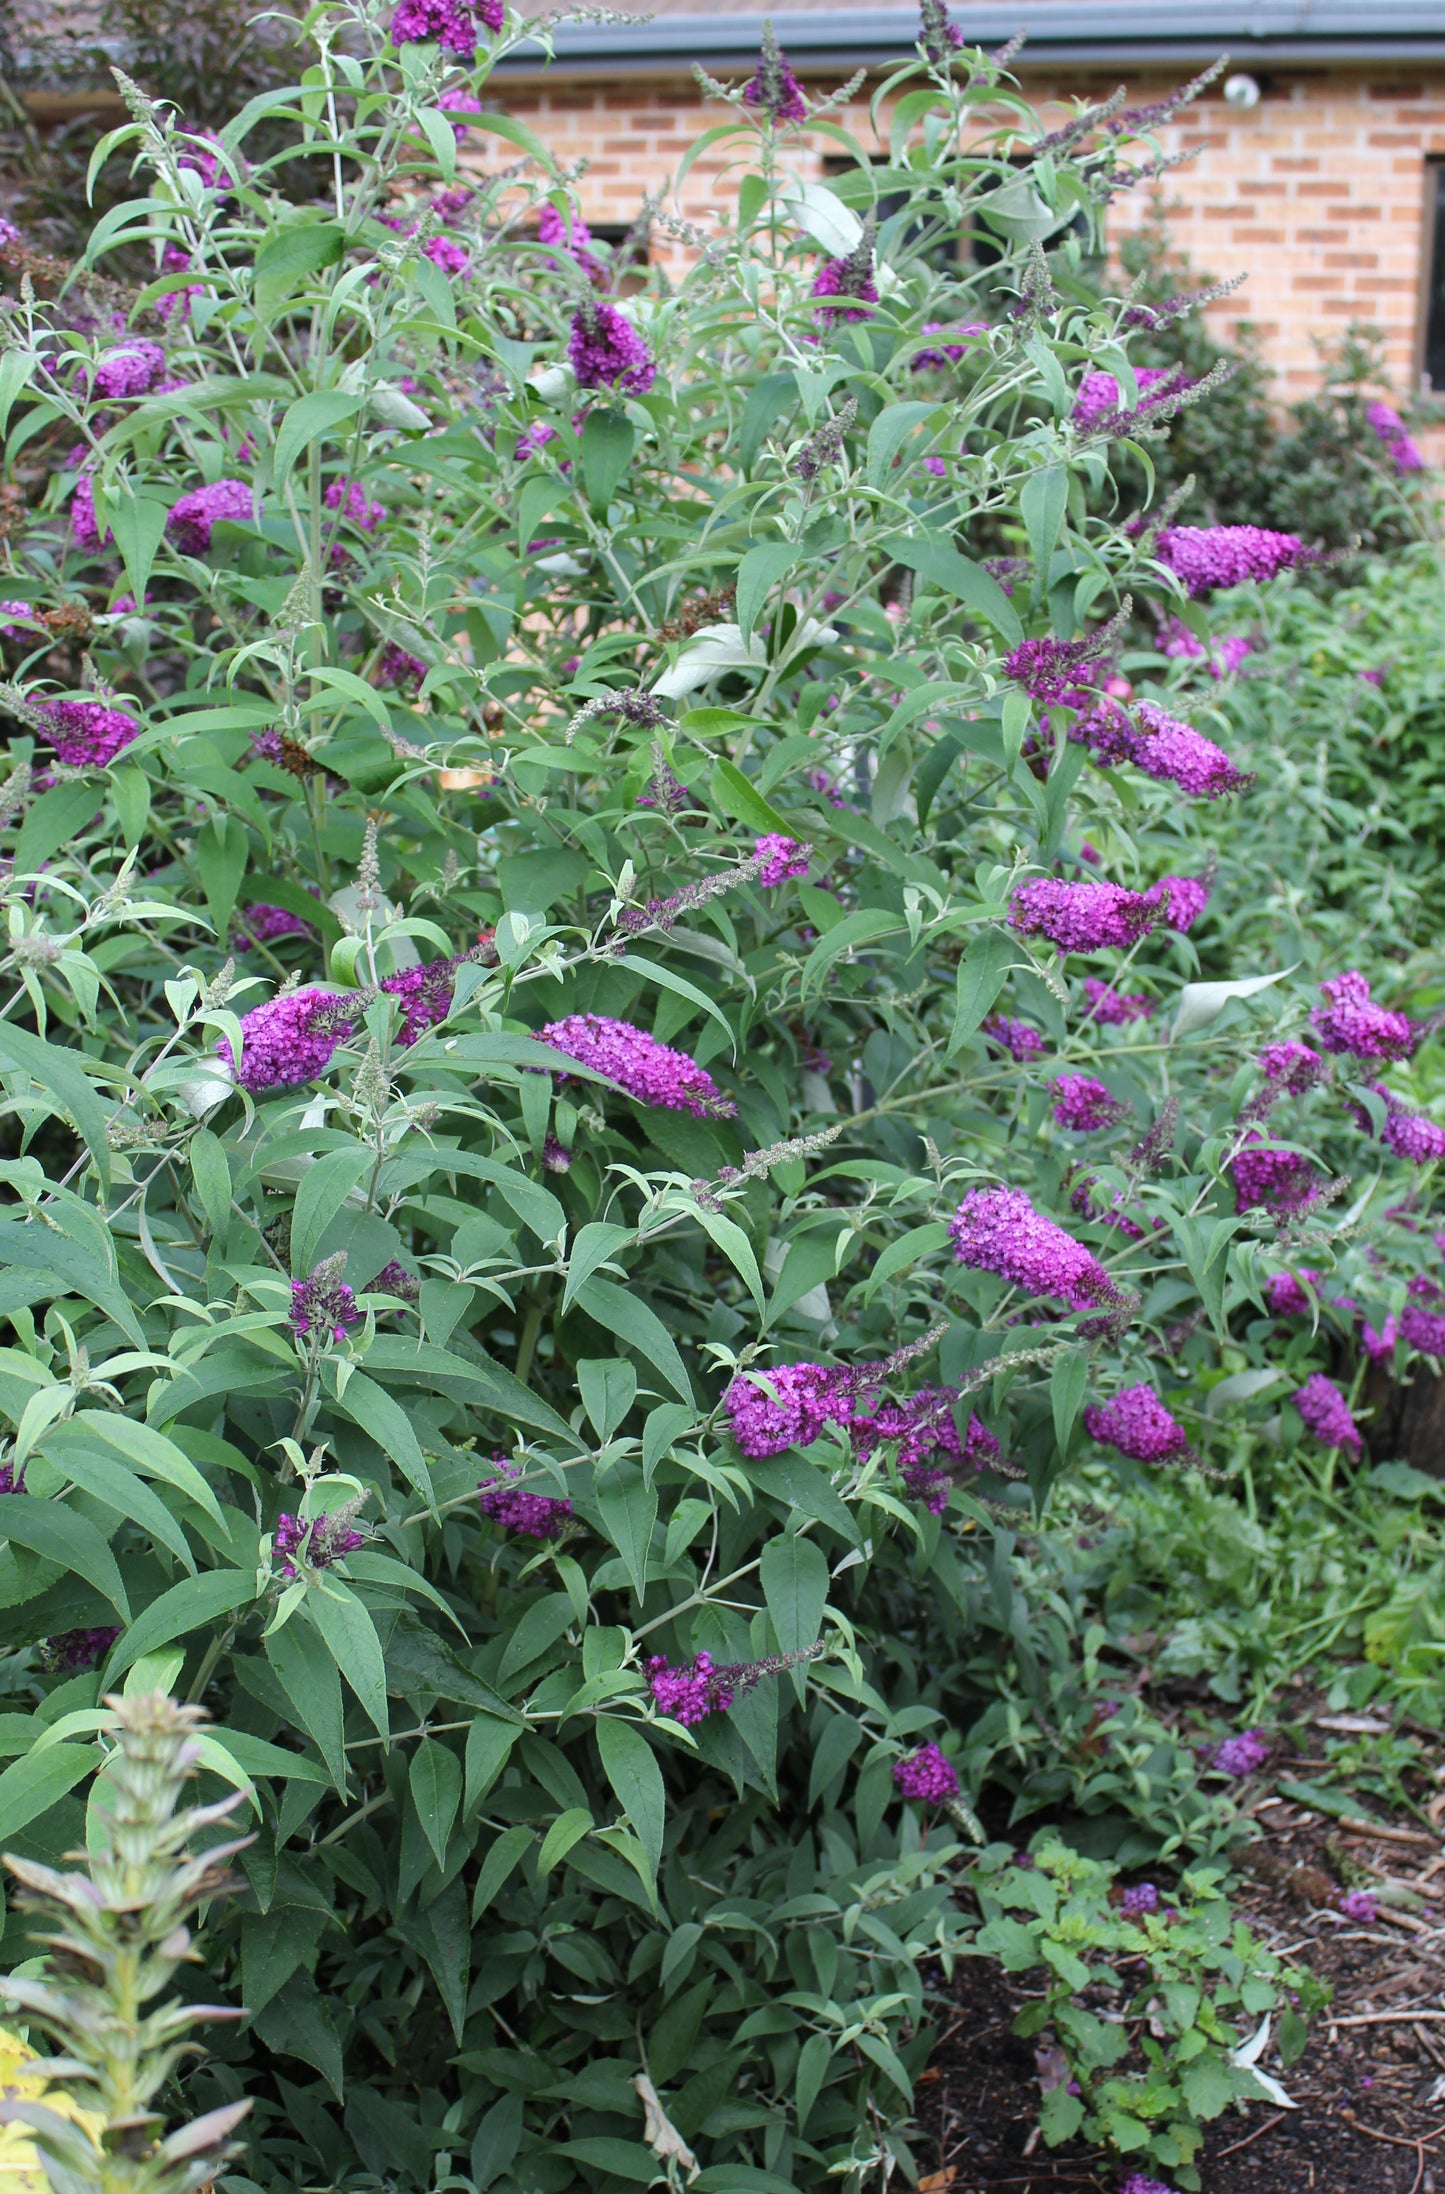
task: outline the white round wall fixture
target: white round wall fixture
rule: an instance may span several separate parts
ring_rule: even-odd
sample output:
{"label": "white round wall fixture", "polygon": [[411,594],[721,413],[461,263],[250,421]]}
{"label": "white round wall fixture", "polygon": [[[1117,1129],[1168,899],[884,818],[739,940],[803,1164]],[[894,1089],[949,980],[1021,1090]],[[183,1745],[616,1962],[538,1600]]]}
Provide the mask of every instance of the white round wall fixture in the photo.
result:
{"label": "white round wall fixture", "polygon": [[1260,103],[1261,89],[1257,79],[1246,73],[1232,75],[1226,79],[1223,88],[1223,97],[1230,106],[1243,110],[1252,109]]}

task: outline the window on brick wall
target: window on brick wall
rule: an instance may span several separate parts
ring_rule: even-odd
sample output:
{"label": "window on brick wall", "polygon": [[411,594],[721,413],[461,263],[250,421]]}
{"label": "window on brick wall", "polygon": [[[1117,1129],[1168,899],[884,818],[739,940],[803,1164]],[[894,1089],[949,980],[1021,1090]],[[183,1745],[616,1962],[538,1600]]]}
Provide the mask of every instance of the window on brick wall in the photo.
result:
{"label": "window on brick wall", "polygon": [[1425,229],[1426,248],[1424,270],[1422,387],[1445,396],[1445,159],[1428,162],[1426,173],[1427,195]]}

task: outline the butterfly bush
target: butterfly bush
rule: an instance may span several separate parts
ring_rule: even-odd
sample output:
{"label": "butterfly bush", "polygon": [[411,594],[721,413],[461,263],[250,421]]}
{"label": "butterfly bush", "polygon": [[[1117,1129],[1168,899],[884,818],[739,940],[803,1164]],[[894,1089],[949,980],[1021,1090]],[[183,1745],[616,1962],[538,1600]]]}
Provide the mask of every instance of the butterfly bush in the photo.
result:
{"label": "butterfly bush", "polygon": [[[243,1892],[207,1941],[197,1987],[250,2011],[194,2080],[203,2108],[246,2094],[245,2184],[472,2183],[656,2175],[635,2077],[712,2180],[857,2194],[901,2170],[932,1985],[970,1929],[957,1889],[1010,1678],[995,1611],[1031,1629],[1027,1544],[1077,1497],[1114,1511],[1152,1470],[1317,1470],[1380,1456],[1388,1386],[1445,1357],[1445,1222],[1436,1209],[1439,984],[1335,798],[1331,711],[1296,725],[1282,632],[1319,562],[1311,541],[1126,498],[1121,438],[1213,393],[1119,372],[1157,312],[1090,282],[1109,196],[1150,160],[1147,113],[1085,107],[1059,143],[1007,104],[1008,68],[930,0],[862,157],[800,196],[797,162],[846,141],[772,41],[715,95],[721,183],[650,209],[677,258],[618,276],[493,67],[551,33],[491,0],[320,0],[295,94],[202,140],[138,92],[105,157],[138,180],[59,295],[0,264],[8,447],[0,801],[8,1318],[0,1650],[14,1725],[15,1833],[47,1864],[80,1840],[96,1698],[152,1653],[211,1711],[207,1760],[256,1798]],[[987,270],[939,245],[1025,191],[1053,223],[1040,247],[999,228]],[[1079,1759],[1040,1736],[1013,1795],[1025,1807],[1069,1797]],[[874,218],[888,125],[924,208],[918,223]],[[1380,637],[1343,672],[1353,708],[1388,705],[1357,671],[1394,659]],[[1222,1805],[1223,1752],[1189,1820]]]}

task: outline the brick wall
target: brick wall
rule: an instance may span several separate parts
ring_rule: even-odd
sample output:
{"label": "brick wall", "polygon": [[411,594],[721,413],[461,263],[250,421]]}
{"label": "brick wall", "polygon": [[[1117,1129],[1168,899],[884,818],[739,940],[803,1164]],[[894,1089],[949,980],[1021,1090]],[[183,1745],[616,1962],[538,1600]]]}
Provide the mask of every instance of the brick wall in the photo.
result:
{"label": "brick wall", "polygon": [[[1427,155],[1445,155],[1445,71],[1408,83],[1321,71],[1272,78],[1258,107],[1245,111],[1208,98],[1162,136],[1167,149],[1199,148],[1196,159],[1164,180],[1172,234],[1197,267],[1218,278],[1245,272],[1244,290],[1210,308],[1221,333],[1246,319],[1255,323],[1286,400],[1316,384],[1317,340],[1336,338],[1351,319],[1382,328],[1392,385],[1414,389],[1417,377]],[[624,222],[634,216],[644,191],[663,191],[702,129],[720,118],[689,81],[558,79],[548,84],[519,80],[498,87],[510,112],[529,121],[560,160],[590,163],[577,191],[585,217]],[[681,212],[703,224],[733,195],[723,147],[696,161],[682,187]],[[1116,198],[1108,218],[1116,236],[1147,212],[1146,193]],[[1024,90],[1053,123],[1062,117],[1058,85],[1025,77]],[[865,102],[840,118],[872,147]],[[654,253],[680,267],[687,251],[658,234]],[[1131,96],[1149,100],[1166,87],[1131,81]],[[1099,96],[1112,86],[1085,82],[1069,87]],[[507,160],[516,154],[494,141],[487,159]]]}

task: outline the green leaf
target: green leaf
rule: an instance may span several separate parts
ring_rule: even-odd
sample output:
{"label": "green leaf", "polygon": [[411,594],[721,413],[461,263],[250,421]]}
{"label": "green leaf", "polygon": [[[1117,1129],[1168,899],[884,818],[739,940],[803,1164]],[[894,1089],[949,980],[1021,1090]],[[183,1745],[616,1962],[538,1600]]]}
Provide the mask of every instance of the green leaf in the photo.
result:
{"label": "green leaf", "polygon": [[344,241],[342,229],[334,223],[304,219],[273,230],[262,242],[254,260],[257,309],[263,318],[270,318],[281,299],[307,277],[340,260]]}
{"label": "green leaf", "polygon": [[71,1430],[102,1441],[120,1453],[140,1474],[171,1484],[206,1512],[219,1525],[223,1517],[215,1493],[196,1467],[173,1440],[155,1428],[111,1412],[83,1410],[48,1438],[47,1446],[63,1441]]}
{"label": "green leaf", "polygon": [[933,585],[961,601],[998,632],[1013,648],[1023,639],[1023,629],[1017,612],[998,581],[986,570],[943,540],[926,536],[893,536],[886,544],[888,554]]}
{"label": "green leaf", "polygon": [[82,781],[57,785],[42,793],[26,810],[14,848],[14,866],[17,876],[36,874],[58,849],[78,837],[96,815],[97,801],[94,783]]}
{"label": "green leaf", "polygon": [[1007,974],[1018,956],[1018,950],[1007,933],[992,926],[983,929],[969,944],[958,970],[953,1024],[947,1051],[951,1057],[978,1028],[994,1005]]}
{"label": "green leaf", "polygon": [[29,383],[39,362],[39,354],[17,348],[0,355],[0,433],[3,433],[16,398]]}
{"label": "green leaf", "polygon": [[0,1022],[0,1072],[7,1071],[35,1082],[53,1098],[56,1110],[70,1118],[87,1147],[100,1184],[108,1192],[111,1179],[111,1164],[106,1132],[108,1116],[78,1061],[78,1055],[50,1044],[30,1032]]}
{"label": "green leaf", "polygon": [[1235,2097],[1236,2088],[1235,2081],[1227,2064],[1218,2056],[1213,2053],[1196,2058],[1186,2065],[1179,2080],[1186,2103],[1197,2118],[1207,2121],[1219,2116]]}
{"label": "green leaf", "polygon": [[351,420],[362,407],[364,400],[361,394],[337,389],[312,392],[299,398],[287,408],[278,431],[273,459],[273,485],[279,490],[289,475],[298,458],[314,443],[334,434],[338,427]]}
{"label": "green leaf", "polygon": [[409,1919],[408,1932],[434,1976],[458,2045],[462,2041],[470,1970],[470,1935],[465,1884],[458,1877]]}
{"label": "green leaf", "polygon": [[98,1449],[97,1445],[80,1439],[69,1440],[60,1455],[53,1437],[41,1443],[41,1451],[58,1462],[75,1484],[127,1520],[131,1520],[177,1557],[190,1573],[196,1574],[196,1565],[183,1529],[162,1501],[135,1474]]}
{"label": "green leaf", "polygon": [[601,1442],[605,1443],[619,1427],[631,1407],[637,1393],[637,1375],[630,1361],[614,1359],[579,1359],[576,1367],[579,1389],[587,1415]]}
{"label": "green leaf", "polygon": [[535,1832],[528,1824],[518,1824],[503,1831],[489,1847],[480,1867],[473,1895],[471,1914],[474,1925],[486,1910],[512,1873],[523,1854],[534,1841]]}
{"label": "green leaf", "polygon": [[624,1813],[646,1853],[654,1881],[661,1861],[666,1805],[664,1779],[650,1742],[640,1726],[614,1715],[601,1714],[596,1718],[596,1733],[603,1769]]}
{"label": "green leaf", "polygon": [[352,1370],[343,1393],[334,1404],[375,1441],[399,1468],[417,1493],[430,1506],[435,1505],[430,1475],[410,1417],[394,1398],[366,1374]]}
{"label": "green leaf", "polygon": [[1020,509],[1026,526],[1033,563],[1041,585],[1046,582],[1066,510],[1068,493],[1068,470],[1063,465],[1051,465],[1029,475],[1020,491]]}
{"label": "green leaf", "polygon": [[793,835],[787,822],[763,797],[740,769],[721,757],[714,764],[710,780],[710,794],[715,806],[756,833]]}
{"label": "green leaf", "polygon": [[660,2177],[657,2157],[651,2148],[615,2136],[597,2135],[561,2142],[557,2152],[586,2166],[589,2171],[649,2186]]}
{"label": "green leaf", "polygon": [[753,385],[744,404],[738,439],[738,450],[743,470],[750,471],[763,439],[785,410],[791,409],[797,400],[797,386],[792,372],[783,372],[765,376]]}
{"label": "green leaf", "polygon": [[845,916],[814,946],[804,967],[800,987],[803,998],[820,990],[838,962],[860,947],[885,935],[901,933],[905,927],[899,915],[880,907],[862,907]]}
{"label": "green leaf", "polygon": [[130,1622],[130,1608],[115,1557],[96,1525],[63,1501],[46,1501],[21,1493],[11,1493],[0,1508],[0,1535],[56,1564],[65,1572],[79,1577],[103,1594],[126,1622]]}
{"label": "green leaf", "polygon": [[567,1808],[552,1824],[544,1838],[538,1861],[538,1877],[542,1880],[595,1825],[591,1813],[584,1807]]}
{"label": "green leaf", "polygon": [[230,1227],[232,1190],[229,1163],[224,1144],[213,1131],[202,1127],[193,1135],[187,1148],[193,1182],[211,1233],[222,1249]]}
{"label": "green leaf", "polygon": [[829,1578],[828,1563],[820,1548],[811,1540],[793,1533],[767,1543],[760,1559],[759,1572],[764,1596],[781,1651],[790,1653],[810,1648],[818,1639],[828,1594]]}
{"label": "green leaf", "polygon": [[246,2009],[253,2018],[276,1996],[302,1965],[310,1961],[327,1923],[325,1913],[312,1908],[289,1905],[274,1907],[268,1914],[247,1914],[241,1921],[241,1973]]}
{"label": "green leaf", "polygon": [[330,1576],[308,1590],[307,1603],[310,1615],[347,1682],[380,1735],[387,1739],[390,1730],[384,1657],[371,1612],[349,1588]]}
{"label": "green leaf", "polygon": [[317,1246],[330,1223],[375,1165],[375,1154],[357,1145],[324,1153],[304,1172],[296,1192],[291,1225],[291,1271],[297,1278],[308,1275],[317,1261]]}
{"label": "green leaf", "polygon": [[629,1348],[641,1355],[680,1399],[692,1405],[695,1398],[677,1346],[657,1315],[642,1301],[620,1285],[594,1276],[577,1295],[578,1306]]}
{"label": "green leaf", "polygon": [[137,606],[143,603],[156,555],[165,531],[167,507],[164,503],[147,498],[112,493],[107,500],[107,513],[116,544],[124,561],[132,595]]}
{"label": "green leaf", "polygon": [[577,1232],[568,1257],[567,1275],[562,1304],[563,1315],[592,1274],[624,1244],[636,1239],[636,1228],[593,1220],[582,1226]]}
{"label": "green leaf", "polygon": [[254,2029],[270,2051],[295,2057],[319,2071],[340,2103],[344,2094],[344,2072],[341,2046],[331,2005],[308,1975],[297,1974],[257,2017]]}
{"label": "green leaf", "polygon": [[1072,1349],[1055,1360],[1050,1373],[1050,1396],[1057,1444],[1061,1454],[1067,1449],[1071,1432],[1079,1414],[1089,1377],[1090,1357],[1086,1348]]}
{"label": "green leaf", "polygon": [[509,1680],[547,1652],[573,1623],[576,1617],[567,1593],[551,1593],[531,1605],[520,1618],[509,1640],[497,1673],[498,1684],[504,1688]]}
{"label": "green leaf", "polygon": [[648,1554],[658,1510],[658,1493],[635,1464],[616,1464],[597,1488],[595,1497],[604,1530],[624,1562],[640,1606],[646,1591]]}
{"label": "green leaf", "polygon": [[872,488],[881,489],[885,484],[904,443],[920,424],[941,409],[937,402],[901,401],[888,404],[881,410],[869,429],[867,447],[867,480]]}
{"label": "green leaf", "polygon": [[255,1574],[222,1569],[179,1581],[147,1606],[114,1645],[106,1669],[106,1680],[112,1684],[137,1658],[255,1601],[256,1591]]}
{"label": "green leaf", "polygon": [[330,1651],[304,1610],[299,1612],[280,1629],[272,1632],[264,1641],[264,1652],[293,1707],[299,1727],[315,1741],[338,1792],[346,1789],[348,1774],[344,1740],[344,1711],[339,1672]]}
{"label": "green leaf", "polygon": [[616,489],[631,463],[636,443],[636,431],[626,414],[603,406],[588,411],[581,436],[581,467],[588,501],[595,516],[605,517]]}
{"label": "green leaf", "polygon": [[445,1866],[447,1847],[462,1797],[462,1766],[454,1751],[438,1739],[423,1739],[413,1754],[409,1774],[409,1790],[418,1818],[440,1868]]}
{"label": "green leaf", "polygon": [[801,559],[805,552],[800,542],[770,541],[753,546],[742,557],[738,571],[736,591],[736,617],[745,642],[750,638],[759,614],[772,590]]}
{"label": "green leaf", "polygon": [[1082,2124],[1085,2113],[1082,2100],[1077,2096],[1070,2094],[1066,2085],[1052,2087],[1044,2096],[1039,2109],[1039,2124],[1046,2142],[1051,2148],[1073,2136]]}
{"label": "green leaf", "polygon": [[100,1764],[100,1756],[92,1745],[58,1744],[16,1760],[0,1774],[0,1843],[8,1842],[35,1819],[46,1812]]}
{"label": "green leaf", "polygon": [[227,935],[237,895],[249,859],[249,838],[245,827],[236,817],[217,814],[205,823],[197,834],[197,863],[209,913],[218,938],[224,939]]}
{"label": "green leaf", "polygon": [[863,1300],[869,1301],[878,1288],[925,1257],[931,1256],[948,1246],[950,1239],[947,1223],[932,1220],[912,1229],[886,1246],[871,1268],[863,1285]]}
{"label": "green leaf", "polygon": [[830,2036],[815,2032],[803,2045],[794,2076],[794,2099],[798,2132],[803,2134],[809,2116],[832,2063],[835,2046]]}

